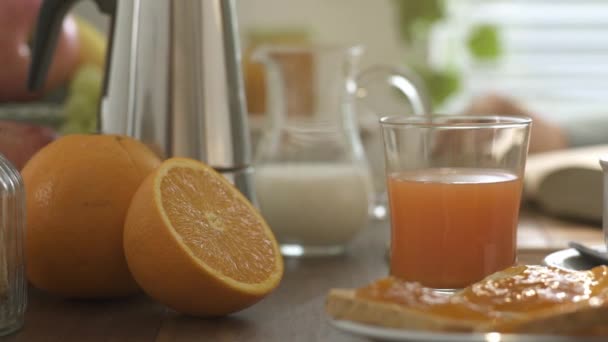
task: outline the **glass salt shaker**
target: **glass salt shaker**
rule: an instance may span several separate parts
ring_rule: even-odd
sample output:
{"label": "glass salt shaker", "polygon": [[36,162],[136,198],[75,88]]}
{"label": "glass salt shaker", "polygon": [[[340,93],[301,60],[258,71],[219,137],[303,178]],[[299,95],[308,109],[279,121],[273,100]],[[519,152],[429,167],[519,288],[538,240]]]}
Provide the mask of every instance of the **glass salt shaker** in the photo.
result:
{"label": "glass salt shaker", "polygon": [[349,242],[367,225],[374,206],[373,183],[369,166],[360,137],[355,108],[355,95],[359,88],[357,81],[359,74],[356,67],[364,49],[359,46],[340,46],[324,45],[290,46],[266,45],[257,49],[252,56],[253,60],[264,65],[267,89],[266,94],[266,123],[256,150],[254,162],[256,195],[261,212],[277,237],[283,255],[292,257],[337,255],[344,252]]}
{"label": "glass salt shaker", "polygon": [[25,222],[25,195],[23,182],[19,173],[7,159],[0,155],[0,265],[0,336],[4,336],[14,332],[22,327],[27,300],[27,283],[25,275],[24,254],[23,246]]}

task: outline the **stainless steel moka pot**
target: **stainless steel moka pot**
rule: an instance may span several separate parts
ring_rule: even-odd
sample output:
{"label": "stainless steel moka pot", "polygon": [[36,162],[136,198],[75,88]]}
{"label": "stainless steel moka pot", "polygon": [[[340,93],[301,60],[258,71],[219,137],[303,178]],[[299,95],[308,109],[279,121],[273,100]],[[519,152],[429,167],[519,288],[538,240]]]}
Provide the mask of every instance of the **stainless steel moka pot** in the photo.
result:
{"label": "stainless steel moka pot", "polygon": [[[154,147],[167,157],[176,156],[189,157],[204,161],[228,177],[249,199],[254,200],[251,183],[250,146],[240,62],[240,55],[234,3],[230,0],[95,0],[100,10],[112,16],[110,42],[99,121],[100,133],[122,134],[132,136]],[[63,19],[69,9],[77,0],[43,0],[34,39],[33,54],[28,83],[31,90],[40,88],[46,77]]]}

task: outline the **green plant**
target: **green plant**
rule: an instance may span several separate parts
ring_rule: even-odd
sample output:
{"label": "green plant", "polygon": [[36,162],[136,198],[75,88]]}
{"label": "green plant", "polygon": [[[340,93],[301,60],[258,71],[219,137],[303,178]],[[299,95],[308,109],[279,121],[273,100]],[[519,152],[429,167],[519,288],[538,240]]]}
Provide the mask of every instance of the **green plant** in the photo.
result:
{"label": "green plant", "polygon": [[426,35],[431,26],[438,20],[444,17],[444,4],[442,0],[396,0],[400,24],[400,30],[402,36],[406,42],[411,42],[421,35]]}
{"label": "green plant", "polygon": [[[434,106],[440,106],[453,94],[459,90],[461,82],[461,76],[457,68],[453,67],[440,70],[429,65],[427,55],[429,34],[431,27],[446,16],[445,0],[394,0],[398,15],[400,34],[409,51],[408,63],[420,76],[424,81]],[[500,57],[502,51],[499,32],[496,26],[489,24],[481,24],[473,27],[467,39],[466,47],[475,60],[482,61],[491,61]]]}
{"label": "green plant", "polygon": [[477,59],[487,61],[497,59],[501,54],[501,45],[497,27],[489,24],[482,24],[476,26],[472,29],[468,39],[468,48],[471,54]]}
{"label": "green plant", "polygon": [[447,98],[458,90],[460,86],[460,78],[458,74],[455,70],[438,70],[428,65],[427,56],[428,35],[430,30],[434,24],[445,16],[445,5],[443,0],[395,0],[400,26],[400,34],[410,51],[409,60],[410,64],[423,80],[426,86],[433,105],[438,106],[442,104]]}
{"label": "green plant", "polygon": [[424,81],[430,96],[433,106],[438,106],[445,102],[449,97],[460,89],[461,81],[460,75],[455,69],[437,70],[425,65],[414,67],[414,69]]}

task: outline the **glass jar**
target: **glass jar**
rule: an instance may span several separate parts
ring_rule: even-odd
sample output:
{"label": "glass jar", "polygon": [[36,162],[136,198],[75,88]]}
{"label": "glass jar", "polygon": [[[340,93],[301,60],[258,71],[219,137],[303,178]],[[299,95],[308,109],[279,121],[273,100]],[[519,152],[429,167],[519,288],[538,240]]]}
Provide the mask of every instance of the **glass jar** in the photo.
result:
{"label": "glass jar", "polygon": [[10,162],[0,155],[0,263],[0,337],[9,334],[19,329],[23,324],[27,298],[27,283],[25,274],[23,242],[25,222],[25,196],[23,182],[19,173]]}

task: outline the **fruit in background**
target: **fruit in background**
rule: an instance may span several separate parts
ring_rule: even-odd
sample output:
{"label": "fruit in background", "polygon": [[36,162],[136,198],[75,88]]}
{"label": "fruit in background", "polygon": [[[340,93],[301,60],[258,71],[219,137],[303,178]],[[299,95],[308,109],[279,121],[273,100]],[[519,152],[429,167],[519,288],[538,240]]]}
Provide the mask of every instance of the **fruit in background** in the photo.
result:
{"label": "fruit in background", "polygon": [[84,64],[76,72],[75,76],[70,83],[68,96],[64,105],[64,111],[65,121],[61,129],[61,133],[65,134],[80,133],[92,133],[96,131],[97,127],[97,118],[99,99],[100,101],[103,74],[101,69],[97,66],[92,64]]}
{"label": "fruit in background", "polygon": [[70,83],[68,95],[64,103],[64,112],[65,120],[60,132],[64,134],[83,133],[93,133],[97,131],[97,117],[103,80],[103,71],[105,58],[106,44],[106,38],[99,31],[83,19],[76,17],[78,28],[79,39],[81,47],[80,52],[80,65]]}
{"label": "fruit in background", "polygon": [[58,37],[57,46],[47,79],[42,91],[34,93],[28,91],[26,85],[27,76],[31,58],[31,52],[29,41],[34,31],[41,0],[1,0],[0,5],[0,58],[2,66],[0,70],[0,102],[30,100],[39,98],[47,91],[53,90],[68,80],[78,64],[79,52],[79,45],[76,22],[73,17],[68,15],[65,19]]}
{"label": "fruit in background", "polygon": [[279,285],[283,272],[283,261],[274,235],[260,214],[242,194],[221,175],[203,163],[186,158],[173,158],[166,161],[143,181],[133,198],[125,221],[124,248],[129,268],[136,281],[148,295],[178,312],[202,316],[216,316],[225,315],[248,307],[261,299]]}
{"label": "fruit in background", "polygon": [[40,149],[55,139],[55,133],[51,128],[30,124],[11,121],[0,121],[0,153],[6,157],[18,170],[21,170],[28,160]]}
{"label": "fruit in background", "polygon": [[102,70],[105,66],[105,61],[107,40],[104,34],[103,34],[88,22],[84,19],[78,16],[75,16],[76,23],[78,28],[78,38],[80,46],[79,55],[80,64],[93,64]]}
{"label": "fruit in background", "polygon": [[22,172],[26,193],[26,213],[27,225],[25,242],[27,275],[32,285],[52,293],[68,297],[87,298],[111,297],[129,295],[139,290],[129,272],[124,255],[122,242],[124,220],[132,197],[143,179],[160,164],[160,160],[146,146],[132,138],[108,135],[67,135],[56,140],[42,149],[27,163]]}
{"label": "fruit in background", "polygon": [[[255,30],[248,32],[246,37],[247,45],[243,55],[243,67],[245,88],[248,114],[261,115],[266,113],[266,83],[265,66],[251,59],[256,49],[263,45],[306,45],[311,43],[310,34],[306,29],[290,28],[276,29],[268,31],[264,30]],[[286,83],[297,82],[301,85],[297,89],[312,89],[312,85],[306,86],[313,81],[306,76],[311,74],[312,60],[310,55],[305,52],[299,55],[292,55],[290,60],[285,59],[289,56],[282,57],[285,63],[290,63],[294,70],[293,75]],[[300,101],[291,101],[295,103],[288,103],[289,112],[311,112],[312,103],[310,100],[312,94],[304,94],[304,96],[296,96],[296,100],[301,99]]]}

